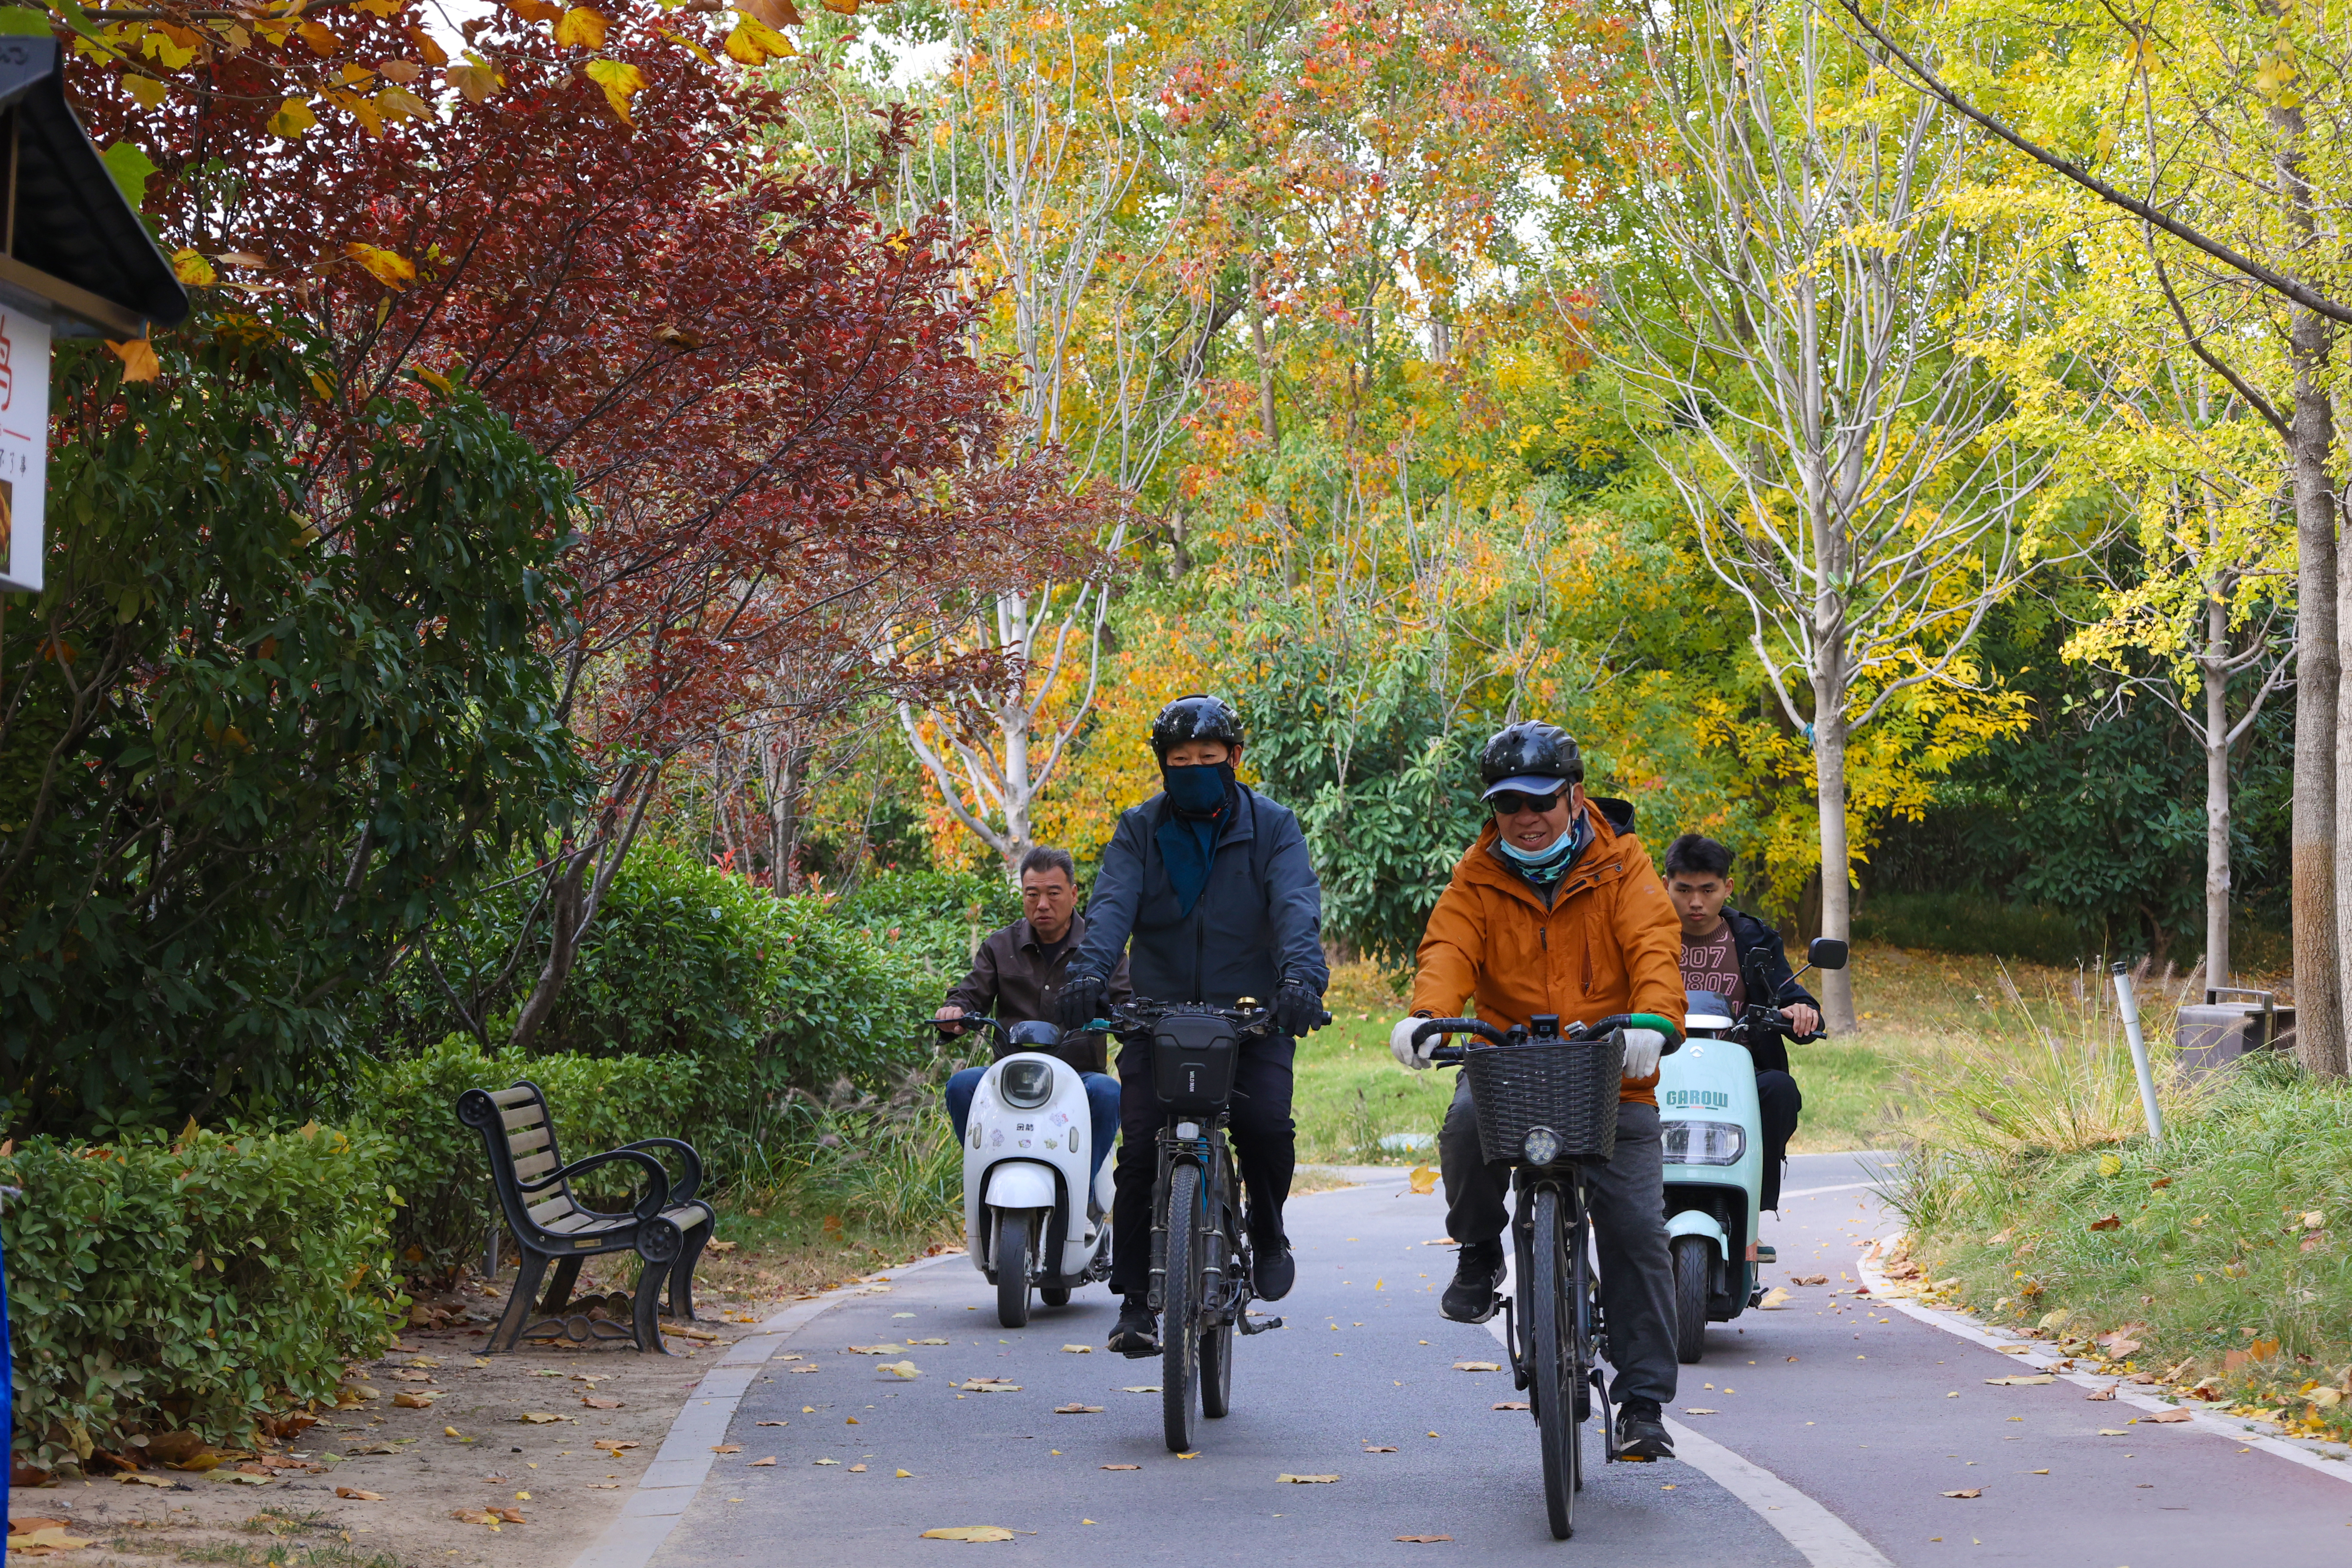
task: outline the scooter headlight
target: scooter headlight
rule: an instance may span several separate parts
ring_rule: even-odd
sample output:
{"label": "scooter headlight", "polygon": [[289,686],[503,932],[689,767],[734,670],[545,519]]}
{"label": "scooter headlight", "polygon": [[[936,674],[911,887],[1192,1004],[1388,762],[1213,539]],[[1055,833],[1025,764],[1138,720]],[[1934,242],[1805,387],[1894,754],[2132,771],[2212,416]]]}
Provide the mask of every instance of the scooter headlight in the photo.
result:
{"label": "scooter headlight", "polygon": [[1036,1060],[1022,1060],[1008,1064],[1001,1073],[998,1090],[1007,1104],[1019,1109],[1035,1109],[1044,1106],[1051,1097],[1054,1088],[1053,1069],[1049,1064]]}
{"label": "scooter headlight", "polygon": [[1745,1151],[1745,1133],[1740,1124],[1708,1121],[1674,1121],[1665,1122],[1662,1130],[1663,1162],[1669,1164],[1728,1165],[1738,1163]]}
{"label": "scooter headlight", "polygon": [[1538,1126],[1529,1131],[1523,1142],[1523,1151],[1528,1163],[1538,1166],[1549,1166],[1558,1159],[1561,1146],[1559,1135],[1548,1127]]}

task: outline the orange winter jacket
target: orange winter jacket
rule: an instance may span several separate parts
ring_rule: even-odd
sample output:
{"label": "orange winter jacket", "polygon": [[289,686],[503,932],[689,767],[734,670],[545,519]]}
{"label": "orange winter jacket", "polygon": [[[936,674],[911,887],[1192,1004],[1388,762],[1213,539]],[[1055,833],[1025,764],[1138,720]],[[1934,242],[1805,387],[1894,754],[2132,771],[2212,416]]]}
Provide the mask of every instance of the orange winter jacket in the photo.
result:
{"label": "orange winter jacket", "polygon": [[[1528,1024],[1536,1014],[1558,1015],[1565,1025],[1638,1011],[1662,1015],[1681,1026],[1685,1014],[1678,921],[1643,845],[1631,832],[1631,806],[1587,798],[1586,809],[1593,838],[1556,889],[1550,906],[1493,848],[1498,833],[1492,820],[1460,860],[1428,921],[1418,952],[1412,1010],[1441,1016],[1459,1016],[1465,998],[1475,999],[1477,1016],[1500,1027]],[[1623,1086],[1622,1100],[1655,1105],[1655,1075]]]}

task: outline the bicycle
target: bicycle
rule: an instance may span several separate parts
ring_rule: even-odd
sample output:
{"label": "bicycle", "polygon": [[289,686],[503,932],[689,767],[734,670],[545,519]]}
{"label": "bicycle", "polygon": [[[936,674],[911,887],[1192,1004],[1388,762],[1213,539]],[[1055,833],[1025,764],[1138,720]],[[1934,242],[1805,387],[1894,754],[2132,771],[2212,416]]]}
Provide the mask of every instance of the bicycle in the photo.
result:
{"label": "bicycle", "polygon": [[1089,1025],[1118,1036],[1123,1051],[1141,1046],[1150,1052],[1153,1085],[1167,1113],[1157,1140],[1149,1300],[1161,1315],[1163,1437],[1171,1452],[1193,1448],[1193,1410],[1213,1420],[1230,1413],[1234,1334],[1253,1335],[1282,1327],[1282,1318],[1252,1320],[1253,1261],[1241,1206],[1237,1173],[1225,1131],[1242,1039],[1271,1034],[1271,1015],[1246,997],[1234,1008],[1137,999]]}
{"label": "bicycle", "polygon": [[1517,1388],[1528,1391],[1530,1413],[1538,1427],[1549,1526],[1555,1540],[1572,1536],[1575,1493],[1582,1488],[1581,1426],[1600,1404],[1604,1463],[1617,1458],[1606,1387],[1596,1362],[1606,1353],[1596,1279],[1592,1274],[1584,1164],[1607,1163],[1613,1152],[1626,1027],[1653,1028],[1667,1036],[1669,1053],[1681,1044],[1681,1031],[1654,1015],[1621,1015],[1561,1031],[1558,1016],[1538,1015],[1526,1026],[1503,1031],[1475,1018],[1432,1018],[1413,1033],[1416,1047],[1436,1036],[1469,1034],[1487,1046],[1438,1046],[1429,1055],[1433,1065],[1459,1065],[1469,1080],[1485,1159],[1513,1165],[1513,1298],[1503,1299],[1506,1346]]}

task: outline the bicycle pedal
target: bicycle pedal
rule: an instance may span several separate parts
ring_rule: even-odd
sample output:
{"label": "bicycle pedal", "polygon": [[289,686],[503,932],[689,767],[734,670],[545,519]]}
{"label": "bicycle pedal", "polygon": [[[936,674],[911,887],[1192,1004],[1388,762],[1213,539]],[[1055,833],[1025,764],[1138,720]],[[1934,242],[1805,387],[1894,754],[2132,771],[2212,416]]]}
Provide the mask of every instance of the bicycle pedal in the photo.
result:
{"label": "bicycle pedal", "polygon": [[1253,1335],[1284,1327],[1284,1320],[1278,1316],[1270,1319],[1259,1320],[1244,1317],[1238,1325],[1241,1332],[1245,1335]]}

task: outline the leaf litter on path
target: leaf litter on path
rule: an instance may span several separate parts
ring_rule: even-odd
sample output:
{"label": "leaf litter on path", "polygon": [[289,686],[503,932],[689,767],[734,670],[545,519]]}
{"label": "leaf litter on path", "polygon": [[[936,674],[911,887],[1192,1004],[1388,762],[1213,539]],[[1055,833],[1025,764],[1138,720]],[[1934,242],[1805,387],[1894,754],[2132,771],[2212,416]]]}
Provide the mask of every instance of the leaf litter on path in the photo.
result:
{"label": "leaf litter on path", "polygon": [[988,1525],[934,1528],[921,1532],[921,1538],[971,1543],[1006,1542],[1015,1539],[1015,1531],[1003,1527]]}

